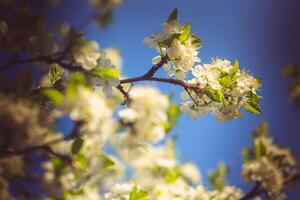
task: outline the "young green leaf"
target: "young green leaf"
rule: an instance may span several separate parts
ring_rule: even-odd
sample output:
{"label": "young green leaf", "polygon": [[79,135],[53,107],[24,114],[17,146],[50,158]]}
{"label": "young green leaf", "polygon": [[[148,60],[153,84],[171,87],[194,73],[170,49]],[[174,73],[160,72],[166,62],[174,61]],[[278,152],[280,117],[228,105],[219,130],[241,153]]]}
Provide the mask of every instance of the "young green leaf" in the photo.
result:
{"label": "young green leaf", "polygon": [[106,155],[102,153],[100,156],[101,156],[102,161],[102,165],[104,169],[106,169],[114,165],[115,164],[113,160]]}
{"label": "young green leaf", "polygon": [[180,27],[179,32],[181,32],[181,35],[180,33],[179,38],[180,42],[183,42],[181,43],[185,42],[189,37],[190,35],[190,31],[191,27],[190,29],[191,24],[189,23],[187,24],[186,24]]}
{"label": "young green leaf", "polygon": [[238,72],[239,66],[239,61],[236,59],[234,63],[233,67],[229,72],[229,74],[233,76],[234,75]]}
{"label": "young green leaf", "polygon": [[60,105],[62,103],[64,96],[61,92],[53,88],[44,88],[43,90],[42,88],[41,94],[45,96],[49,101],[56,105]]}
{"label": "young green leaf", "polygon": [[64,72],[64,70],[59,64],[55,63],[51,65],[49,69],[48,75],[51,83],[52,85],[58,81],[59,80],[60,80]]}
{"label": "young green leaf", "polygon": [[263,136],[267,136],[269,133],[268,123],[264,121],[260,123],[258,127],[254,130],[252,134],[254,138],[255,138]]}
{"label": "young green leaf", "polygon": [[261,114],[261,112],[260,108],[256,105],[250,104],[249,103],[244,106],[245,110],[247,110],[249,112],[256,114]]}
{"label": "young green leaf", "polygon": [[251,157],[253,157],[253,153],[254,154],[252,149],[250,148],[245,148],[243,149],[242,149],[241,153],[243,157],[243,161],[246,162],[250,161]]}
{"label": "young green leaf", "polygon": [[91,71],[91,74],[102,79],[117,79],[119,78],[119,74],[118,70],[111,68],[96,68]]}
{"label": "young green leaf", "polygon": [[255,156],[258,158],[264,156],[266,153],[266,148],[264,144],[260,141],[259,141],[255,143]]}
{"label": "young green leaf", "polygon": [[84,154],[81,152],[77,153],[79,154],[74,154],[75,161],[78,163],[81,168],[86,169],[87,169],[89,165],[88,162],[87,158],[86,158],[85,154]]}
{"label": "young green leaf", "polygon": [[217,169],[216,169],[209,173],[208,181],[214,188],[214,189],[218,190],[222,190],[226,184],[226,179],[228,171],[228,167],[224,164],[220,164]]}
{"label": "young green leaf", "polygon": [[200,38],[194,34],[191,35],[192,44],[195,48],[199,48],[202,44],[202,42]]}
{"label": "young green leaf", "polygon": [[139,190],[136,184],[132,189],[130,193],[130,198],[128,199],[133,200],[150,200],[150,198],[148,196],[148,192],[144,190]]}
{"label": "young green leaf", "polygon": [[170,14],[167,20],[167,23],[170,23],[175,20],[177,21],[178,19],[178,11],[176,7]]}
{"label": "young green leaf", "polygon": [[216,90],[212,89],[209,85],[209,87],[206,87],[205,92],[208,97],[213,101],[221,103],[225,106],[227,105],[227,102],[222,91],[220,90]]}
{"label": "young green leaf", "polygon": [[84,86],[86,85],[86,81],[84,76],[82,76],[84,75],[78,72],[74,73],[73,74],[72,72],[71,77],[67,84],[66,89],[67,96],[71,96],[71,97],[75,95],[78,87],[80,86]]}
{"label": "young green leaf", "polygon": [[73,141],[71,149],[72,154],[78,154],[83,145],[84,141],[81,137],[78,137]]}
{"label": "young green leaf", "polygon": [[164,125],[166,132],[169,132],[172,128],[173,127],[176,125],[178,117],[179,117],[181,113],[179,107],[180,106],[176,103],[172,103],[169,107],[167,111],[168,121],[168,123],[164,124]]}
{"label": "young green leaf", "polygon": [[165,177],[166,182],[168,183],[172,183],[178,179],[180,175],[180,171],[178,169],[174,168],[171,168],[167,170]]}
{"label": "young green leaf", "polygon": [[221,82],[222,86],[227,87],[232,83],[232,76],[231,75],[227,75],[225,76],[220,79],[220,84]]}

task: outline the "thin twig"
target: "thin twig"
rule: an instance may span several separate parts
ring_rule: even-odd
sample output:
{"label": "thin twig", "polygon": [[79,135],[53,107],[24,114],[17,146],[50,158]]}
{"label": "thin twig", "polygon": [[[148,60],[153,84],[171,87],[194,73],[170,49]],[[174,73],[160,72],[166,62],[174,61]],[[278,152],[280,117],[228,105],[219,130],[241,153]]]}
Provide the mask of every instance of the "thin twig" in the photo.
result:
{"label": "thin twig", "polygon": [[186,87],[184,87],[185,90],[194,103],[196,106],[199,106],[195,99],[194,99]]}
{"label": "thin twig", "polygon": [[118,85],[117,88],[123,95],[126,100],[130,100],[130,98],[128,92],[125,91],[122,85]]}

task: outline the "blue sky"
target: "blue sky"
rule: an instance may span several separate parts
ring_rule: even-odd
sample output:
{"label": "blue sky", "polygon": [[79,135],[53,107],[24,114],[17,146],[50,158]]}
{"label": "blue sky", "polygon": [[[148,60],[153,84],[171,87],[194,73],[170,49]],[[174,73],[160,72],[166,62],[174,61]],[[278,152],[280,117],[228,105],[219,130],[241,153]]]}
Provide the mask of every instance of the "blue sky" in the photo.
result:
{"label": "blue sky", "polygon": [[[161,25],[166,19],[170,11],[175,8],[179,8],[179,17],[182,23],[192,22],[192,30],[203,40],[203,46],[200,51],[200,57],[204,63],[209,62],[214,57],[226,58],[232,61],[239,59],[241,67],[262,78],[263,87],[259,93],[262,97],[262,115],[259,116],[245,113],[243,118],[239,120],[234,120],[228,123],[217,123],[212,116],[205,117],[193,120],[186,116],[182,116],[180,122],[174,131],[180,135],[177,144],[181,159],[194,161],[201,169],[204,179],[207,171],[217,166],[220,161],[228,163],[231,169],[229,183],[237,184],[244,187],[240,180],[239,173],[242,159],[239,151],[250,143],[252,130],[263,120],[269,122],[271,135],[281,144],[289,146],[300,158],[299,134],[300,122],[300,110],[294,110],[287,97],[289,81],[281,73],[282,67],[294,62],[300,62],[300,39],[296,37],[300,35],[300,3],[294,0],[190,0],[128,0],[123,5],[116,9],[115,15],[116,21],[106,30],[101,30],[92,24],[84,29],[87,38],[97,40],[101,47],[116,47],[121,51],[124,62],[123,73],[130,77],[143,74],[151,65],[151,60],[156,54],[155,50],[143,45],[143,38],[153,33],[161,30]],[[50,16],[54,23],[63,19],[75,25],[90,12],[90,8],[84,4],[82,0],[75,1],[67,0],[63,6],[59,7],[55,14]],[[289,191],[289,199],[296,199],[300,194],[298,185]],[[169,85],[157,84],[164,93],[172,89],[178,93],[179,89]],[[159,73],[162,77],[165,73]]]}

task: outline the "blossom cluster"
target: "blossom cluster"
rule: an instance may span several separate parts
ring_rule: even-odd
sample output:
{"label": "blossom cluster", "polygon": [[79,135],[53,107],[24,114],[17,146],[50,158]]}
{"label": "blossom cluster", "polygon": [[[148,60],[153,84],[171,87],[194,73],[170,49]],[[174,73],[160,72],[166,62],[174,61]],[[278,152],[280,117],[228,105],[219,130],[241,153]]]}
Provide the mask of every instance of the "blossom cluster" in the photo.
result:
{"label": "blossom cluster", "polygon": [[161,54],[153,59],[153,64],[156,64],[160,62],[162,57],[168,57],[168,63],[164,64],[164,68],[169,76],[173,76],[176,75],[180,79],[185,79],[185,74],[191,70],[195,63],[200,61],[200,58],[198,56],[198,50],[201,44],[201,40],[194,34],[190,34],[191,24],[180,25],[180,24],[177,18],[177,10],[175,9],[170,15],[166,23],[163,24],[164,33],[158,33],[151,37],[145,39],[144,43],[157,50]]}
{"label": "blossom cluster", "polygon": [[258,129],[254,133],[254,139],[252,147],[244,149],[245,162],[242,168],[242,177],[246,183],[257,182],[261,183],[261,186],[266,190],[269,197],[273,199],[285,199],[285,195],[282,190],[288,180],[296,174],[298,173],[298,165],[295,158],[289,149],[281,147],[274,143],[272,139],[267,136],[268,132],[266,123],[262,123]]}
{"label": "blossom cluster", "polygon": [[234,64],[225,59],[214,58],[211,64],[198,65],[191,70],[194,77],[190,82],[196,85],[200,88],[198,91],[187,89],[180,95],[185,102],[181,106],[181,110],[189,112],[192,117],[195,118],[200,115],[205,115],[211,112],[215,114],[218,121],[226,121],[235,118],[241,118],[241,109],[244,108],[249,111],[255,113],[260,113],[259,102],[260,97],[255,93],[260,86],[260,80],[254,77],[248,73],[239,69],[239,64],[236,60]]}
{"label": "blossom cluster", "polygon": [[135,139],[143,141],[147,141],[155,143],[160,141],[165,135],[165,130],[164,126],[167,122],[167,111],[169,106],[169,102],[168,98],[160,93],[156,88],[148,87],[134,87],[129,94],[131,99],[128,104],[128,108],[123,109],[119,111],[119,115],[123,123],[130,125],[131,129],[131,134]]}
{"label": "blossom cluster", "polygon": [[[190,162],[182,163],[178,163],[175,155],[173,141],[168,141],[165,147],[156,147],[142,153],[138,157],[132,158],[128,162],[134,170],[133,180],[140,190],[143,190],[143,198],[147,199],[160,200],[170,199],[187,200],[226,199],[235,200],[239,199],[243,196],[243,192],[238,188],[232,186],[224,185],[224,187],[220,189],[208,190],[201,184],[200,173],[196,166]],[[117,183],[105,196],[109,199],[114,199],[118,200],[131,198],[133,187],[133,183],[130,182],[121,184]]]}
{"label": "blossom cluster", "polygon": [[260,79],[256,78],[247,72],[240,70],[238,60],[233,65],[229,60],[217,58],[213,59],[211,64],[197,64],[201,61],[198,57],[198,50],[201,44],[201,40],[195,35],[190,33],[190,24],[180,25],[177,16],[177,10],[174,10],[170,15],[167,21],[163,26],[164,31],[144,40],[145,43],[159,51],[160,56],[154,57],[152,61],[155,65],[161,62],[163,57],[166,61],[163,66],[169,76],[175,75],[182,80],[188,79],[186,75],[191,72],[193,77],[186,81],[194,86],[192,89],[186,87],[182,94],[182,97],[184,101],[181,107],[181,111],[188,112],[194,119],[198,116],[205,115],[211,112],[215,114],[218,121],[227,121],[233,118],[241,118],[241,109],[244,108],[250,112],[260,114],[259,101],[260,97],[255,93],[260,86]]}

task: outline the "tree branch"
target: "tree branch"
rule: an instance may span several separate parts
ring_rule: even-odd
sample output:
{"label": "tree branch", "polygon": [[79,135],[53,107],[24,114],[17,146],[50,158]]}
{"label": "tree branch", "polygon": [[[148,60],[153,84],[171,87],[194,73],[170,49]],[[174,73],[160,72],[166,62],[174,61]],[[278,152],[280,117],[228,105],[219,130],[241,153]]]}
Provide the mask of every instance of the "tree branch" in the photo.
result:
{"label": "tree branch", "polygon": [[128,92],[125,91],[122,85],[118,85],[117,88],[123,95],[126,100],[129,100],[130,98]]}
{"label": "tree branch", "polygon": [[239,200],[247,200],[257,196],[258,195],[262,192],[260,188],[260,183],[257,182],[253,188],[246,194],[244,194],[246,195]]}
{"label": "tree branch", "polygon": [[20,59],[12,58],[11,61],[4,65],[0,67],[0,71],[2,71],[14,66],[31,63],[38,62],[43,62],[49,64],[57,63],[58,64],[62,67],[68,70],[73,71],[79,71],[84,72],[84,71],[81,66],[76,66],[68,64],[62,61],[65,55],[65,52],[60,52],[62,53],[57,53],[52,55],[44,56],[40,56],[32,58]]}
{"label": "tree branch", "polygon": [[196,90],[199,90],[199,85],[197,84],[192,83],[182,80],[169,78],[151,77],[140,76],[138,77],[130,78],[128,79],[120,80],[120,84],[130,83],[144,81],[150,81],[161,82],[168,83],[181,86],[185,88]]}
{"label": "tree branch", "polygon": [[120,85],[124,84],[129,83],[144,81],[152,81],[159,82],[168,83],[176,85],[179,85],[185,88],[187,88],[195,90],[199,90],[199,85],[182,80],[177,79],[167,78],[154,77],[154,75],[158,69],[159,70],[163,65],[163,64],[167,63],[167,62],[169,58],[166,56],[164,56],[159,63],[155,65],[147,72],[144,75],[132,78],[131,78],[120,80]]}
{"label": "tree branch", "polygon": [[[0,153],[0,159],[8,158],[9,157],[22,155],[26,154],[39,150],[43,150],[48,152],[55,156],[57,156],[59,155],[52,151],[51,146],[59,143],[65,141],[73,139],[78,135],[82,124],[82,122],[76,122],[71,134],[67,135],[67,136],[54,139],[51,141],[39,145],[28,147],[21,149],[11,149],[4,151]],[[58,156],[61,157],[62,155]]]}
{"label": "tree branch", "polygon": [[[182,80],[177,79],[167,78],[154,77],[154,74],[167,62],[169,58],[165,55],[158,64],[156,64],[147,71],[144,75],[132,78],[131,78],[120,80],[120,85],[127,83],[130,83],[142,81],[152,81],[159,82],[168,83],[176,85],[179,85],[185,88],[196,90],[199,90],[199,85]],[[4,70],[15,65],[19,65],[28,63],[37,62],[44,62],[48,64],[57,63],[63,67],[64,68],[71,71],[77,71],[86,72],[79,66],[74,66],[64,63],[59,57],[55,58],[56,54],[51,56],[42,56],[34,58],[30,58],[21,60],[13,60],[7,64],[0,67],[0,71]],[[120,87],[118,84],[117,89],[118,89],[124,94],[120,89]]]}

